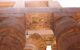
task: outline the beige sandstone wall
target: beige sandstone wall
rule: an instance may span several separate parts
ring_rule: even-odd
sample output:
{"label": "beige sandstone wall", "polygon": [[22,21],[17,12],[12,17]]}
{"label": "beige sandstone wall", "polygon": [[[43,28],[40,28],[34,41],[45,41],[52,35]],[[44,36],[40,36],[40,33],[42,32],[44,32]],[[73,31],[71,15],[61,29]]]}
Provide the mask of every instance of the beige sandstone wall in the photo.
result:
{"label": "beige sandstone wall", "polygon": [[48,1],[26,1],[25,6],[28,7],[48,7]]}

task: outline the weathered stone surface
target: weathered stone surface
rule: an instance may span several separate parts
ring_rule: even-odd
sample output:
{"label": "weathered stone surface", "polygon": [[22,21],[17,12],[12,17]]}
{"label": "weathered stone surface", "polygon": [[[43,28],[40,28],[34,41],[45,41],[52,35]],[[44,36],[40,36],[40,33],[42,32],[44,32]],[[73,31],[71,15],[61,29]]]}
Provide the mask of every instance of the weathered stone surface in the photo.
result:
{"label": "weathered stone surface", "polygon": [[26,29],[32,29],[30,30],[36,29],[34,30],[39,29],[50,29],[50,23],[52,19],[51,16],[52,18],[52,13],[27,13],[26,16]]}
{"label": "weathered stone surface", "polygon": [[[55,15],[50,18],[51,14],[47,13],[29,13],[25,15],[26,19],[26,22],[25,19],[22,17],[12,17],[16,15],[14,14],[10,17],[4,17],[0,16],[0,35],[1,33],[0,38],[0,43],[1,45],[0,50],[9,50],[13,48],[13,50],[19,49],[20,50],[22,50],[24,45],[25,45],[25,37],[24,33],[25,31],[25,27],[30,30],[30,29],[34,29],[34,27],[36,28],[37,24],[39,27],[37,27],[38,30],[38,28],[40,29],[44,29],[41,26],[44,26],[44,28],[48,28],[48,29],[51,28],[52,28],[52,29],[54,32],[55,36],[57,40],[58,50],[80,50],[80,17],[79,12],[76,12],[72,11],[72,10],[71,8],[69,12],[69,9],[64,9],[66,10],[61,10],[61,12],[56,12],[52,13]],[[29,39],[27,39],[27,49],[31,50],[37,47],[38,48],[43,49],[41,50],[45,50],[45,49],[46,43],[45,45],[44,39],[47,40],[47,39],[49,40],[53,39],[47,35],[41,36],[41,34],[35,33],[31,35]],[[52,46],[56,46],[55,44],[56,44],[55,42],[54,45]],[[31,26],[35,26],[33,27]],[[46,23],[47,22],[49,23]],[[46,37],[48,38],[45,38]],[[16,42],[17,41],[19,42]],[[14,47],[11,47],[12,46]],[[18,47],[15,47],[16,46]],[[19,48],[20,46],[20,49]]]}
{"label": "weathered stone surface", "polygon": [[[13,14],[13,16],[10,15],[10,16],[0,16],[0,50],[23,50],[24,49],[25,43],[26,42],[26,36],[25,36],[25,26],[24,23],[25,23],[24,18],[23,16],[20,17],[20,16],[14,16],[14,15],[16,15],[16,14]],[[8,14],[9,15],[9,14]]]}
{"label": "weathered stone surface", "polygon": [[0,28],[0,50],[23,50],[25,43],[25,34],[20,32],[20,31],[14,28],[8,27],[4,27],[6,28]]}
{"label": "weathered stone surface", "polygon": [[55,25],[54,28],[55,26],[54,30],[55,28],[55,33],[57,37],[61,34],[60,33],[64,32],[71,28],[75,26],[76,24],[75,20],[70,16],[63,16],[61,17],[55,21]]}
{"label": "weathered stone surface", "polygon": [[35,49],[36,50],[40,49],[41,50],[45,50],[46,48],[46,44],[44,40],[41,36],[42,35],[37,34],[39,33],[35,33],[31,35],[30,34],[29,38],[27,38],[25,50],[29,49],[34,50]]}
{"label": "weathered stone surface", "polygon": [[0,8],[11,7],[13,7],[15,4],[15,2],[0,2]]}
{"label": "weathered stone surface", "polygon": [[[78,16],[76,16],[77,14],[74,11],[73,14],[71,14],[71,15],[69,14],[69,15],[67,14],[65,16],[62,16],[60,17],[58,16],[56,17],[56,20],[55,20],[55,26],[54,26],[55,30],[54,32],[56,36],[56,39],[57,39],[57,44],[58,44],[58,50],[76,50],[77,49],[77,50],[80,50],[79,46],[80,47],[80,44],[79,43],[80,43],[79,39],[80,40],[79,36],[80,37],[80,25],[79,25],[79,14],[78,14]],[[79,12],[78,13],[79,13]],[[78,43],[78,44],[77,43]]]}
{"label": "weathered stone surface", "polygon": [[25,6],[28,7],[48,7],[48,1],[29,1],[25,3]]}
{"label": "weathered stone surface", "polygon": [[24,15],[22,14],[23,15],[19,14],[18,15],[16,14],[10,14],[12,15],[9,14],[5,15],[4,13],[2,17],[0,14],[0,28],[11,27],[15,28],[22,32],[25,32],[25,21],[26,23]]}

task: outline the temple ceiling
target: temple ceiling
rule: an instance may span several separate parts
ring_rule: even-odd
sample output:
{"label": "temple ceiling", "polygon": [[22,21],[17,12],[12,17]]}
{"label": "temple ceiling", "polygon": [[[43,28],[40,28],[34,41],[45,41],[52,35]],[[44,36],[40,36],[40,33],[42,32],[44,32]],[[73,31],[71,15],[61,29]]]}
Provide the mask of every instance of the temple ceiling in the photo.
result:
{"label": "temple ceiling", "polygon": [[50,23],[53,21],[50,21],[54,18],[52,18],[53,16],[52,15],[54,14],[50,13],[30,13],[26,14],[26,28],[32,30],[36,29],[34,30],[39,29],[50,29],[50,25],[51,27]]}
{"label": "temple ceiling", "polygon": [[[44,13],[39,13],[41,12],[34,13],[30,12],[32,13],[26,13],[22,15],[21,14],[13,13],[15,14],[10,14],[4,15],[3,13],[0,17],[0,29],[4,29],[2,30],[4,31],[0,30],[0,31],[4,32],[8,33],[5,31],[6,27],[11,28],[8,30],[12,31],[9,33],[12,33],[14,35],[13,33],[15,33],[17,31],[18,34],[18,32],[20,33],[19,36],[22,37],[20,40],[23,39],[23,41],[18,41],[22,43],[24,44],[19,44],[19,45],[25,45],[24,42],[25,44],[25,36],[24,34],[29,37],[26,38],[26,42],[25,50],[28,49],[32,49],[30,50],[35,49],[33,50],[38,49],[45,50],[45,49],[47,45],[51,45],[53,49],[58,47],[58,49],[65,50],[69,49],[69,50],[74,47],[74,49],[76,48],[78,49],[80,45],[77,44],[80,39],[79,36],[80,38],[80,19],[79,15],[80,16],[79,14],[80,12],[76,11],[74,12],[70,10],[69,12],[69,10],[67,11],[61,10],[60,12],[56,12],[50,13],[52,12]],[[15,37],[16,35],[14,37],[18,39],[20,37]],[[28,35],[27,33],[26,35],[27,32],[28,30]],[[21,48],[22,50],[22,47],[20,46]],[[14,31],[15,29],[16,31]],[[74,13],[71,13],[72,12]],[[72,14],[69,14],[70,13]],[[2,38],[2,35],[1,36]],[[74,42],[71,42],[72,41]],[[75,47],[76,46],[78,47]]]}

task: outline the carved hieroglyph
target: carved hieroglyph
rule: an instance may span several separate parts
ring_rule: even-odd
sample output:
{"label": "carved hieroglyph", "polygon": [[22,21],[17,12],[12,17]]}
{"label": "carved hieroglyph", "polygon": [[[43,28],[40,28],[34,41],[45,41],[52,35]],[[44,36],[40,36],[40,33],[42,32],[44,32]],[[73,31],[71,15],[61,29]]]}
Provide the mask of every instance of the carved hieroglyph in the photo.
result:
{"label": "carved hieroglyph", "polygon": [[30,29],[31,30],[36,29],[34,30],[39,29],[50,29],[50,25],[51,27],[50,23],[52,19],[51,17],[53,17],[52,14],[53,13],[28,13],[24,16],[26,16],[26,29]]}

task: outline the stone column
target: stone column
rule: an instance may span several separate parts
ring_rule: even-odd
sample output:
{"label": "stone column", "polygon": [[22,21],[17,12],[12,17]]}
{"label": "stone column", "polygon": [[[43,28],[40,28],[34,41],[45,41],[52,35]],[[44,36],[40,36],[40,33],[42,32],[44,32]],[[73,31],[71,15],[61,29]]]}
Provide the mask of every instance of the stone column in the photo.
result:
{"label": "stone column", "polygon": [[0,17],[0,50],[23,50],[25,46],[26,37],[25,34],[25,20],[24,22],[25,19],[23,14],[9,14],[5,13],[7,14],[1,14]]}

